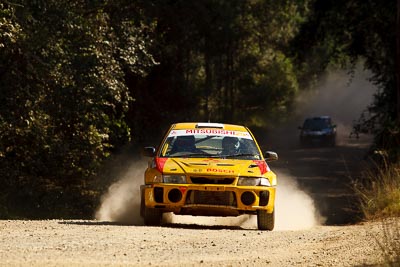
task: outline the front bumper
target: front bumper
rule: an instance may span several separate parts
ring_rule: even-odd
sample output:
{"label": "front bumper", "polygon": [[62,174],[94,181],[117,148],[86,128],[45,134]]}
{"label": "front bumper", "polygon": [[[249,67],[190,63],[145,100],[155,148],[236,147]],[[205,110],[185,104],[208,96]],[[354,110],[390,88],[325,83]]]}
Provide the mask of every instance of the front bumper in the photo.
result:
{"label": "front bumper", "polygon": [[254,214],[259,210],[265,210],[269,213],[272,213],[274,209],[275,195],[276,188],[263,186],[242,186],[220,185],[175,184],[169,184],[159,183],[161,184],[141,185],[142,199],[146,207],[159,209],[165,212],[172,212],[176,214],[187,215],[212,216],[237,216],[243,214]]}

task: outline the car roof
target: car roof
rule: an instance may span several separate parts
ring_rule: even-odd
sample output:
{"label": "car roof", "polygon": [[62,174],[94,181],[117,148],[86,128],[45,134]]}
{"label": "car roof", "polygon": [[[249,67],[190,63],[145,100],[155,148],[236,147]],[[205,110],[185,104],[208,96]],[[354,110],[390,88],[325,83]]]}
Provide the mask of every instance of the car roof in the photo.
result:
{"label": "car roof", "polygon": [[201,122],[184,122],[182,123],[176,123],[171,126],[171,129],[177,129],[175,130],[182,129],[204,129],[202,128],[215,129],[233,130],[238,131],[248,131],[248,129],[244,126],[240,125],[228,124],[219,123]]}
{"label": "car roof", "polygon": [[315,117],[310,117],[306,118],[306,120],[310,120],[323,119],[331,119],[330,116],[313,116]]}

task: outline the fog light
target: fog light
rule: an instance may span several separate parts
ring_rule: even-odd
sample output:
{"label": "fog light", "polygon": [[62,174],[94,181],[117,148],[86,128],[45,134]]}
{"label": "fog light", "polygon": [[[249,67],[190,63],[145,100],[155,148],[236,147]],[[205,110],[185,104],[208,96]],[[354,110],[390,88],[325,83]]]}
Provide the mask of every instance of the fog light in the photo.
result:
{"label": "fog light", "polygon": [[168,198],[171,202],[175,203],[179,202],[182,198],[182,194],[180,190],[175,188],[175,189],[170,190],[168,194]]}
{"label": "fog light", "polygon": [[242,193],[241,198],[241,202],[245,205],[250,205],[254,203],[255,199],[255,195],[251,192],[247,191],[247,192]]}

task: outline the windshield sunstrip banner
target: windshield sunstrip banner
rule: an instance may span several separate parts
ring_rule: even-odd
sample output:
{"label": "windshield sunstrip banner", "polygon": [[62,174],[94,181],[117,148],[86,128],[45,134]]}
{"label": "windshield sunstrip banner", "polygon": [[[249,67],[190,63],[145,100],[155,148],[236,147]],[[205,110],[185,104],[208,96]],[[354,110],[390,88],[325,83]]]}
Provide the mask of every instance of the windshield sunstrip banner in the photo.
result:
{"label": "windshield sunstrip banner", "polygon": [[185,130],[173,130],[169,133],[168,137],[183,136],[191,135],[210,136],[225,136],[242,138],[247,139],[252,139],[251,135],[247,132],[218,129],[189,129]]}

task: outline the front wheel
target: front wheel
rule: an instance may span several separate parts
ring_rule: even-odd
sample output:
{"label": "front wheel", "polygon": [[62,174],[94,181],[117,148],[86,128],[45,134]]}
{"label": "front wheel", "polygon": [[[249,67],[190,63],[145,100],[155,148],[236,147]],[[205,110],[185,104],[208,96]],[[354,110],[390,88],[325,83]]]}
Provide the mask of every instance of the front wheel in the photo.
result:
{"label": "front wheel", "polygon": [[162,218],[162,214],[161,210],[154,208],[150,208],[144,207],[144,208],[143,212],[144,224],[148,226],[157,226],[161,225]]}
{"label": "front wheel", "polygon": [[145,202],[144,191],[143,189],[141,192],[141,197],[140,214],[144,221],[144,224],[150,226],[158,226],[161,224],[162,218],[162,212],[159,210],[155,208],[149,208],[145,206]]}
{"label": "front wheel", "polygon": [[261,230],[266,230],[271,231],[274,229],[275,217],[275,210],[271,213],[267,213],[267,211],[263,210],[258,210],[257,213],[257,219],[258,229]]}

